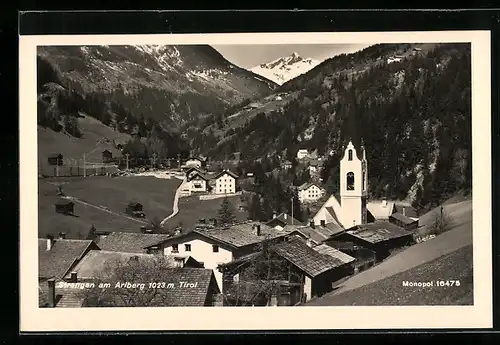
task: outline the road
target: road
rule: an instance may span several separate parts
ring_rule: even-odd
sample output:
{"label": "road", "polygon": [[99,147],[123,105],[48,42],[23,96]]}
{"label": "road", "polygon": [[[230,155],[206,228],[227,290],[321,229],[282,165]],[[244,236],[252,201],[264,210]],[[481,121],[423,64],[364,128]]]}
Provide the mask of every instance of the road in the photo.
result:
{"label": "road", "polygon": [[173,205],[173,209],[172,213],[162,220],[160,224],[162,226],[170,219],[172,218],[178,213],[179,209],[178,204],[181,192],[186,182],[186,178],[185,177],[182,181],[182,182],[177,189],[174,198]]}
{"label": "road", "polygon": [[94,205],[87,202],[81,200],[75,197],[67,196],[63,196],[64,199],[67,199],[87,206],[92,207],[101,211],[106,212],[112,215],[122,217],[140,223],[144,225],[150,224],[146,221],[142,220],[122,214],[115,212],[109,210],[103,207]]}

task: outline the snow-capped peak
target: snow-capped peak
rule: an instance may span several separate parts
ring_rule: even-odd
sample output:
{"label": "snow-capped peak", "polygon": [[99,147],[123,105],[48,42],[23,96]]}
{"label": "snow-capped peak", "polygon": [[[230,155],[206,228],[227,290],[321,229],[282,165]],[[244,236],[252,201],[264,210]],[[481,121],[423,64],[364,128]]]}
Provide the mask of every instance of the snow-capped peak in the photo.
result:
{"label": "snow-capped peak", "polygon": [[266,63],[264,63],[250,69],[251,71],[277,83],[281,85],[287,81],[305,73],[319,64],[321,62],[310,58],[303,58],[296,52],[294,52],[288,56],[279,58],[273,61]]}

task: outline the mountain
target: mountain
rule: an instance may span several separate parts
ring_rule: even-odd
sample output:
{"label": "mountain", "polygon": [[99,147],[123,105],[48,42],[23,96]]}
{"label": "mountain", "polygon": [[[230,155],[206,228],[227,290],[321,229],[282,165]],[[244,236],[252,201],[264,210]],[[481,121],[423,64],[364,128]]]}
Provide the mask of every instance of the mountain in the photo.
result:
{"label": "mountain", "polygon": [[[204,126],[203,133],[190,131],[191,146],[212,157],[230,157],[235,151],[242,160],[240,171],[259,169],[253,162],[259,159],[267,172],[278,168],[280,158],[293,160],[299,147],[315,150],[321,155],[331,151],[334,155],[328,156],[322,176],[326,188],[332,193],[338,189],[338,164],[343,145],[351,138],[357,146],[363,140],[368,153],[370,198],[386,197],[409,200],[418,206],[433,205],[460,190],[468,190],[471,186],[471,55],[469,44],[378,44],[353,54],[336,56],[323,62],[310,71],[282,84],[274,93],[235,110],[212,125]],[[387,62],[395,55],[403,57],[397,62]]]}
{"label": "mountain", "polygon": [[[134,138],[132,144],[125,147],[125,151],[133,156],[149,156],[156,152],[160,158],[183,156],[189,154],[189,147],[186,141],[180,137],[180,130],[185,124],[226,110],[242,102],[269,94],[278,84],[234,65],[226,60],[214,49],[208,45],[175,46],[138,45],[134,46],[39,46],[37,52],[38,121],[40,141],[40,155],[45,155],[56,149],[66,149],[65,156],[80,157],[82,153],[95,150],[96,142],[111,142],[116,138]],[[107,145],[101,149],[111,149]]]}
{"label": "mountain", "polygon": [[319,64],[321,62],[310,58],[304,58],[294,52],[289,56],[280,58],[268,63],[261,64],[250,69],[253,72],[275,82],[280,85],[310,70]]}

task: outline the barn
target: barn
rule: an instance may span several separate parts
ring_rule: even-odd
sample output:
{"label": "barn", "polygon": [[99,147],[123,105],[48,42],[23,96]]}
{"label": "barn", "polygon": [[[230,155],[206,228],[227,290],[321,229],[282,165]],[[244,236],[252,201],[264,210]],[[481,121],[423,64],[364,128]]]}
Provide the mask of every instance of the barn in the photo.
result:
{"label": "barn", "polygon": [[64,199],[57,201],[55,204],[55,210],[57,213],[68,214],[73,214],[74,212],[74,203],[68,200],[65,200]]}
{"label": "barn", "polygon": [[51,165],[59,165],[59,166],[63,165],[63,155],[60,153],[54,153],[48,156],[48,163]]}

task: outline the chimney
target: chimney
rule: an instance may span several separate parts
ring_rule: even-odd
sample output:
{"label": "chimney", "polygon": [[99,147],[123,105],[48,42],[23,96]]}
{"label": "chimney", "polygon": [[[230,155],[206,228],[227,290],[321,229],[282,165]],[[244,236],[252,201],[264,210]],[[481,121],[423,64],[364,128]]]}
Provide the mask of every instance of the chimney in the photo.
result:
{"label": "chimney", "polygon": [[311,248],[313,247],[313,243],[311,239],[309,237],[306,241],[307,246]]}
{"label": "chimney", "polygon": [[48,303],[51,308],[55,307],[56,302],[55,287],[55,279],[50,279],[47,281],[48,285]]}
{"label": "chimney", "polygon": [[66,234],[63,232],[59,232],[59,239],[65,239]]}
{"label": "chimney", "polygon": [[382,207],[386,207],[387,205],[387,200],[388,199],[384,198],[382,200]]}
{"label": "chimney", "polygon": [[313,228],[314,230],[315,226],[314,220],[311,220],[309,224],[311,228]]}
{"label": "chimney", "polygon": [[273,212],[273,218],[274,220],[277,216],[276,212]]}
{"label": "chimney", "polygon": [[321,226],[324,227],[326,226],[326,221],[324,220],[319,221],[321,222]]}
{"label": "chimney", "polygon": [[70,277],[70,282],[72,283],[76,283],[77,281],[77,272],[73,272],[75,271],[71,272]]}
{"label": "chimney", "polygon": [[403,207],[402,212],[403,216],[406,216],[406,207]]}
{"label": "chimney", "polygon": [[54,243],[54,240],[52,235],[47,235],[47,249],[45,250],[50,251]]}
{"label": "chimney", "polygon": [[283,216],[286,221],[287,218],[287,213],[284,213]]}
{"label": "chimney", "polygon": [[257,236],[261,236],[261,228],[260,224],[257,224],[256,227],[256,232]]}

